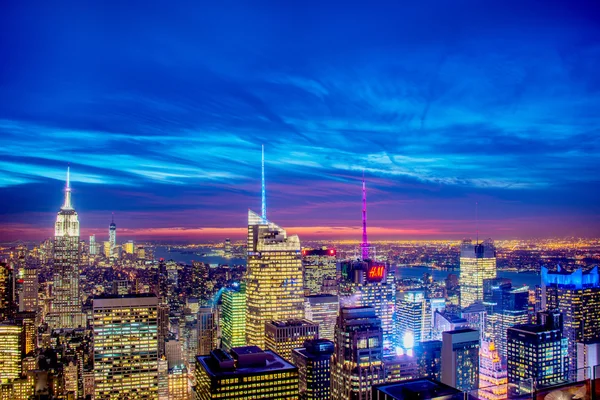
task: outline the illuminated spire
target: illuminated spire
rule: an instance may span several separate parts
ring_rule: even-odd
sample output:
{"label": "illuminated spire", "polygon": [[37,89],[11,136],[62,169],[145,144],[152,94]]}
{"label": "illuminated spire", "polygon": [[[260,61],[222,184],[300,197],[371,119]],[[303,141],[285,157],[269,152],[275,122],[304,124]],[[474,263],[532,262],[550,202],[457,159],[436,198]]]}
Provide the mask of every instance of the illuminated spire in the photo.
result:
{"label": "illuminated spire", "polygon": [[366,196],[366,188],[364,176],[364,172],[363,171],[362,190],[363,195],[362,200],[362,241],[361,245],[362,255],[362,259],[365,260],[369,259],[369,245],[367,235],[367,219]]}
{"label": "illuminated spire", "polygon": [[65,198],[64,203],[62,207],[63,210],[68,210],[73,209],[71,202],[71,197],[70,176],[70,167],[68,167],[67,172],[66,182],[65,191]]}
{"label": "illuminated spire", "polygon": [[266,195],[265,182],[264,155],[264,143],[262,146],[262,216],[263,220],[267,220],[266,209]]}

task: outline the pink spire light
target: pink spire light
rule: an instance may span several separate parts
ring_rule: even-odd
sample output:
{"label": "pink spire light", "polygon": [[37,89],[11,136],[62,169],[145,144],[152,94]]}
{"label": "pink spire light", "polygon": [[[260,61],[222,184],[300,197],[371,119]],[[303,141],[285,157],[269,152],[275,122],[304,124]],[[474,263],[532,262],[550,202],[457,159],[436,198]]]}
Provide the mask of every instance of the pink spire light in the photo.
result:
{"label": "pink spire light", "polygon": [[366,197],[366,188],[364,176],[364,172],[363,171],[362,192],[363,196],[362,201],[363,205],[362,210],[362,242],[360,246],[361,247],[362,259],[365,260],[369,259],[369,245],[367,235],[367,220]]}

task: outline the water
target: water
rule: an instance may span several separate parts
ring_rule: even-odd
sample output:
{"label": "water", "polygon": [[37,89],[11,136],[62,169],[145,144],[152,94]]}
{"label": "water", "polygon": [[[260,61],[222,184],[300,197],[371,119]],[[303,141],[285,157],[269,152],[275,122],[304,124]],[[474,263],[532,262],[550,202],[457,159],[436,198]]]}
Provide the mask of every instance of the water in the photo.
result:
{"label": "water", "polygon": [[[155,259],[163,258],[166,260],[173,260],[180,263],[191,265],[192,260],[208,263],[213,267],[224,264],[231,265],[246,265],[246,258],[227,258],[220,256],[207,256],[203,257],[195,254],[184,254],[177,251],[168,252],[166,247],[160,246],[155,248]],[[451,272],[457,275],[461,274],[458,270],[454,271],[445,271],[433,269],[426,267],[400,267],[398,276],[401,278],[410,278],[421,279],[424,273],[430,273],[436,281],[443,281]],[[540,284],[541,279],[539,274],[528,272],[521,273],[505,271],[498,271],[498,277],[511,279],[513,286],[518,287],[526,285],[532,288]],[[206,249],[199,249],[198,252],[209,251]]]}
{"label": "water", "polygon": [[[167,251],[167,247],[163,246],[159,246],[155,248],[154,258],[157,259],[163,258],[166,260],[172,260],[176,262],[191,265],[192,261],[199,261],[210,264],[212,268],[221,265],[246,265],[246,258],[226,258],[222,256],[202,256],[195,254],[181,253],[174,248],[171,252]],[[197,253],[209,252],[209,249],[198,249]]]}

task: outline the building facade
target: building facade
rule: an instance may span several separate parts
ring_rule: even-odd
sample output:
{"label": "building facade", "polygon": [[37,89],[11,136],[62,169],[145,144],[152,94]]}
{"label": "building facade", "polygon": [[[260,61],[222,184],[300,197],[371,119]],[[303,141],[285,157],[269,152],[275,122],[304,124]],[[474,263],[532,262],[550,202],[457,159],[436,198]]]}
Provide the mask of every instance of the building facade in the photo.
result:
{"label": "building facade", "polygon": [[458,329],[458,330],[443,332],[442,337],[441,382],[463,391],[470,391],[478,388],[479,380],[479,361],[480,339],[479,331],[468,328]]}
{"label": "building facade", "polygon": [[330,363],[331,357],[334,351],[334,342],[324,339],[316,339],[303,342],[305,346],[293,350],[292,355],[292,363],[298,368],[299,378],[299,400],[327,400],[331,398],[331,367]]}
{"label": "building facade", "polygon": [[303,280],[300,241],[297,235],[288,237],[285,230],[255,213],[249,210],[248,219],[248,233],[246,289],[247,308],[246,321],[246,335],[248,344],[265,348],[265,323],[275,320],[300,319],[304,318],[303,295]]}
{"label": "building facade", "polygon": [[287,400],[298,399],[298,369],[290,363],[271,351],[264,351],[257,346],[235,347],[229,353],[217,348],[209,355],[197,357],[195,372],[196,378],[196,384],[194,396],[196,400],[229,399],[244,400],[267,399],[276,399]]}
{"label": "building facade", "polygon": [[473,244],[471,240],[463,241],[460,251],[460,304],[461,308],[465,308],[477,302],[482,302],[484,298],[483,294],[484,290],[484,280],[496,278],[496,250],[492,240],[488,239],[482,243]]}
{"label": "building facade", "polygon": [[304,292],[305,296],[321,294],[337,294],[335,291],[331,292],[331,287],[325,282],[337,278],[336,259],[336,249],[324,247],[320,249],[302,249],[302,262],[304,270]]}
{"label": "building facade", "polygon": [[332,358],[332,371],[331,384],[333,400],[372,400],[372,386],[385,381],[385,374],[383,356],[383,332],[381,326],[381,321],[377,316],[373,307],[341,307],[335,330],[335,349]]}
{"label": "building facade", "polygon": [[133,399],[158,399],[158,300],[155,296],[147,295],[129,295],[127,296],[97,298],[93,300],[94,371],[95,388],[94,399],[99,400],[124,398]]}
{"label": "building facade", "polygon": [[222,334],[221,343],[223,349],[227,351],[234,347],[241,347],[246,345],[246,295],[245,284],[243,284],[237,289],[227,288],[222,295],[222,303],[221,330]]}
{"label": "building facade", "polygon": [[534,388],[558,384],[567,380],[568,366],[567,339],[563,337],[563,318],[560,312],[539,312],[537,324],[529,324],[517,325],[507,329],[507,366],[509,390],[509,395],[515,394],[528,393]]}
{"label": "building facade", "polygon": [[265,325],[265,344],[267,350],[271,350],[287,360],[291,360],[292,350],[298,348],[302,347],[305,341],[319,339],[319,325],[310,321],[304,319],[302,320],[270,321]]}
{"label": "building facade", "polygon": [[304,300],[305,318],[319,325],[319,338],[333,341],[336,321],[339,311],[339,301],[337,295],[323,294],[317,295],[306,296]]}

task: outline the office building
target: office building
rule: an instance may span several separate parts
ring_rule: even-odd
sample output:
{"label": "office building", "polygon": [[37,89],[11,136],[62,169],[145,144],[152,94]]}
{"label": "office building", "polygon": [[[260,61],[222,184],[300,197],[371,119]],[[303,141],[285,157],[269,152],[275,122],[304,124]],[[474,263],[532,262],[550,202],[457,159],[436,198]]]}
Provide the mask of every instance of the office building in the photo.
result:
{"label": "office building", "polygon": [[333,341],[336,321],[339,311],[338,295],[322,294],[320,295],[313,295],[305,297],[304,301],[305,313],[305,318],[319,325],[319,338]]}
{"label": "office building", "polygon": [[207,355],[217,347],[217,327],[214,308],[210,307],[200,307],[198,315],[198,347],[197,354],[202,355]]}
{"label": "office building", "polygon": [[412,354],[408,354],[400,354],[384,356],[384,372],[385,382],[396,382],[413,379],[419,377],[419,360]]}
{"label": "office building", "polygon": [[372,386],[384,382],[385,374],[383,359],[383,332],[381,326],[381,321],[377,316],[373,307],[341,307],[335,330],[335,349],[331,363],[331,384],[333,400],[370,400],[372,396]]}
{"label": "office building", "polygon": [[168,400],[189,400],[190,398],[188,379],[188,374],[187,370],[183,364],[179,364],[169,368],[167,377],[168,381]]}
{"label": "office building", "polygon": [[436,310],[433,314],[433,322],[434,326],[432,332],[432,340],[442,340],[442,333],[446,331],[451,331],[469,327],[466,319],[445,311],[441,312]]}
{"label": "office building", "polygon": [[441,364],[442,344],[442,340],[433,340],[429,341],[425,341],[417,344],[414,350],[414,354],[417,359],[419,371],[418,372],[418,376],[422,378],[430,378],[440,382],[441,378]]}
{"label": "office building", "polygon": [[[323,247],[320,249],[302,249],[302,262],[304,270],[304,292],[305,296],[321,294],[330,294],[337,295],[336,291],[331,292],[332,287],[326,284],[328,280],[337,279],[336,258],[336,250]],[[329,292],[324,292],[326,288]]]}
{"label": "office building", "polygon": [[594,377],[600,377],[600,341],[596,340],[596,341],[581,343],[577,343],[577,365],[576,374],[570,374],[570,377],[576,377],[577,382]]}
{"label": "office building", "polygon": [[229,288],[224,291],[222,295],[222,305],[221,328],[222,336],[221,340],[222,348],[228,351],[234,347],[241,347],[246,345],[246,297],[245,282],[237,288]]}
{"label": "office building", "polygon": [[265,330],[265,344],[267,350],[271,350],[287,360],[291,360],[292,349],[301,348],[306,340],[313,340],[319,338],[319,325],[304,319],[302,320],[271,321],[266,323]]}
{"label": "office building", "polygon": [[420,378],[401,382],[387,383],[377,385],[373,387],[373,400],[405,400],[410,399],[433,400],[464,400],[464,393],[450,386],[444,384],[440,382],[429,379]]}
{"label": "office building", "polygon": [[125,253],[129,255],[133,255],[135,250],[135,245],[133,241],[130,240],[123,245],[123,246]]}
{"label": "office building", "polygon": [[94,395],[96,400],[117,398],[140,399],[156,399],[158,394],[158,300],[154,295],[129,295],[125,296],[110,296],[93,299],[94,371],[95,388]]}
{"label": "office building", "polygon": [[461,308],[465,308],[476,302],[483,302],[484,280],[496,278],[496,250],[492,240],[488,239],[482,243],[473,244],[471,240],[466,240],[461,244],[460,263],[460,304]]}
{"label": "office building", "polygon": [[373,307],[381,323],[383,334],[383,347],[385,354],[394,354],[395,336],[394,328],[395,300],[395,287],[393,274],[388,265],[367,260],[368,261],[346,261],[342,263],[342,281],[340,285],[340,305],[344,307]]}
{"label": "office building", "polygon": [[331,357],[334,351],[334,342],[324,339],[306,340],[301,348],[297,348],[292,351],[292,363],[298,368],[299,380],[299,400],[327,400],[331,398],[331,367],[330,363]]}
{"label": "office building", "polygon": [[487,312],[485,307],[482,302],[476,302],[461,310],[461,317],[467,321],[467,327],[477,330],[480,334],[480,340],[483,341],[485,337],[486,329]]}
{"label": "office building", "polygon": [[568,353],[574,356],[569,358],[569,368],[573,373],[576,369],[577,349],[576,343],[600,340],[600,276],[597,266],[584,273],[580,268],[570,274],[560,268],[555,272],[551,272],[544,266],[541,270],[541,310],[557,310],[563,314],[563,337],[568,340]]}
{"label": "office building", "polygon": [[104,241],[103,244],[103,252],[104,256],[108,259],[111,258],[112,253],[111,248],[112,250],[112,246],[110,241]]}
{"label": "office building", "polygon": [[496,400],[503,400],[507,398],[507,373],[506,366],[503,362],[498,353],[493,342],[483,341],[481,347],[479,370],[479,386],[478,393],[479,399]]}
{"label": "office building", "polygon": [[63,205],[58,213],[55,225],[53,279],[53,297],[51,311],[52,315],[48,317],[48,322],[54,328],[74,328],[85,325],[80,296],[79,279],[80,245],[79,241],[80,235],[78,216],[72,205],[71,198],[70,175],[68,169],[65,193],[65,197]]}
{"label": "office building", "polygon": [[507,335],[507,366],[509,390],[509,395],[515,394],[530,393],[532,387],[542,387],[556,384],[566,381],[568,369],[567,339],[563,337],[563,315],[558,312],[540,312],[537,316],[537,324],[528,324],[518,325],[508,328]]}
{"label": "office building", "polygon": [[525,324],[529,322],[529,313],[528,309],[529,301],[528,297],[529,295],[527,287],[513,288],[510,281],[497,279],[498,283],[493,283],[489,286],[484,303],[488,311],[486,318],[486,333],[490,340],[494,342],[496,348],[501,358],[505,359],[507,353],[506,346],[506,333],[508,328],[515,325]]}
{"label": "office building", "polygon": [[431,319],[431,309],[423,291],[419,290],[410,290],[403,292],[397,292],[396,314],[396,318],[398,345],[406,351],[412,349],[414,345],[431,338],[431,332],[432,328]]}
{"label": "office building", "polygon": [[192,261],[192,291],[191,295],[196,298],[204,300],[208,300],[210,296],[210,290],[207,285],[208,284],[210,275],[209,276],[210,265],[207,263],[196,261]]}
{"label": "office building", "polygon": [[116,225],[114,221],[114,212],[112,215],[111,225],[110,223],[109,228],[109,239],[110,247],[109,251],[110,257],[116,257],[116,229],[117,231]]}
{"label": "office building", "polygon": [[6,321],[4,322],[0,322],[0,384],[10,383],[11,381],[20,377],[21,373],[22,339],[22,326],[17,324],[13,324]]}
{"label": "office building", "polygon": [[24,312],[38,312],[38,293],[39,289],[38,272],[37,268],[32,266],[25,266],[22,271],[23,275],[22,292],[19,301],[19,311]]}
{"label": "office building", "polygon": [[303,281],[300,242],[298,236],[288,237],[286,232],[282,228],[249,210],[248,219],[248,233],[246,289],[247,308],[246,321],[246,328],[247,344],[265,348],[265,323],[275,320],[300,319],[304,318],[303,295]]}
{"label": "office building", "polygon": [[246,400],[265,399],[298,399],[298,369],[290,363],[271,351],[264,351],[256,346],[234,347],[229,353],[219,349],[213,350],[210,355],[202,356],[197,356],[195,372],[196,377],[195,400],[226,399]]}
{"label": "office building", "polygon": [[95,235],[90,235],[89,238],[89,255],[92,256],[98,255],[99,251],[98,246],[98,242],[97,244]]}
{"label": "office building", "polygon": [[442,337],[441,381],[446,384],[462,391],[470,391],[478,388],[479,378],[479,361],[480,335],[478,331],[470,328],[457,329],[459,330],[443,332]]}
{"label": "office building", "polygon": [[15,310],[14,299],[14,272],[12,267],[4,263],[0,263],[0,322],[1,322],[10,318],[14,315]]}

